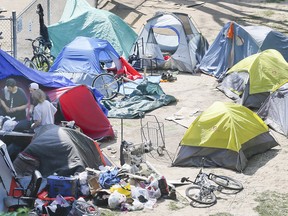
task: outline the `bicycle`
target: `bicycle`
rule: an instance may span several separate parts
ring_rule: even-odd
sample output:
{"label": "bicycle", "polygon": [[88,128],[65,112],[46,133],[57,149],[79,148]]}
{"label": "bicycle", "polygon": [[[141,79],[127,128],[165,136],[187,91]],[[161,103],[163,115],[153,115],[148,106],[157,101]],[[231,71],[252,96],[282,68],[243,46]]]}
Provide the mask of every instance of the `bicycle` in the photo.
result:
{"label": "bicycle", "polygon": [[[197,203],[211,206],[217,203],[217,198],[214,192],[215,191],[219,191],[220,193],[227,194],[235,194],[243,190],[243,185],[238,181],[230,177],[225,176],[221,175],[218,175],[211,173],[208,174],[203,172],[203,167],[202,167],[196,177],[194,181],[189,180],[189,178],[183,177],[181,180],[182,183],[186,182],[190,182],[194,184],[194,185],[189,187],[185,189],[185,194],[188,198]],[[194,207],[196,207],[195,203],[191,202],[190,204]]]}
{"label": "bicycle", "polygon": [[35,69],[37,69],[41,71],[45,71],[46,72],[50,70],[51,64],[54,60],[54,58],[50,53],[49,47],[48,46],[45,42],[42,37],[38,37],[35,39],[29,39],[31,38],[25,39],[32,43],[33,55],[33,56],[31,59],[31,61],[27,56],[24,60],[24,64],[28,67]]}
{"label": "bicycle", "polygon": [[124,84],[125,82],[129,82],[137,86],[139,84],[138,83],[126,77],[125,73],[121,73],[113,72],[106,70],[105,72],[96,76],[92,82],[92,87],[93,87],[103,95],[103,100],[108,100],[112,99],[117,96],[120,92],[120,86],[123,85],[123,94],[125,97],[125,88],[129,88],[130,87],[125,87]]}

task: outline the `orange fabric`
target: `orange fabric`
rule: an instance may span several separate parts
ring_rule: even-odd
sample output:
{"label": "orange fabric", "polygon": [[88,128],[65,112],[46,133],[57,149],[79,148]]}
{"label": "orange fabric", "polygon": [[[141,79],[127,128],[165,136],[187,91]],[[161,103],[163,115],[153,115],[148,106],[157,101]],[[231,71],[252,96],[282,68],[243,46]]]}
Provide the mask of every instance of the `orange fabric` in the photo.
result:
{"label": "orange fabric", "polygon": [[[105,160],[103,154],[100,154],[100,157],[104,167],[105,166],[107,165]],[[97,141],[94,141],[95,147],[97,148],[98,152],[102,152],[101,151],[100,147]]]}
{"label": "orange fabric", "polygon": [[227,38],[232,39],[233,39],[234,35],[234,24],[233,21],[230,25],[229,29],[227,33]]}

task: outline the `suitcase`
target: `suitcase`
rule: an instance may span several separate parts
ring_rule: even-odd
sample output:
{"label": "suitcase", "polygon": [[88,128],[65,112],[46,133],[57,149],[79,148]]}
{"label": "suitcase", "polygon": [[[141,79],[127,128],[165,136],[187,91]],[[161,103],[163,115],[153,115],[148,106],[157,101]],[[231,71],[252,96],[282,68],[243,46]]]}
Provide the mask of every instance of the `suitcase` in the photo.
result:
{"label": "suitcase", "polygon": [[60,194],[64,197],[71,196],[77,198],[78,198],[78,194],[79,182],[78,178],[74,177],[67,177],[61,176],[51,175],[47,177],[48,192],[48,196],[51,198],[55,198],[58,194]]}

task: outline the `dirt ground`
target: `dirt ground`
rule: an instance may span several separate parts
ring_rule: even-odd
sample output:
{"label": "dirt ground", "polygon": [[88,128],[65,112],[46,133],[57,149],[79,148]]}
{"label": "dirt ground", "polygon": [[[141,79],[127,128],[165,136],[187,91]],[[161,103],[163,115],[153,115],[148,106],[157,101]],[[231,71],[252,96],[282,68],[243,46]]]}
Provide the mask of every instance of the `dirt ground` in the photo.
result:
{"label": "dirt ground", "polygon": [[[280,193],[287,193],[288,189],[282,186],[288,181],[286,156],[288,148],[287,138],[275,132],[271,131],[273,135],[281,145],[263,154],[255,156],[249,160],[248,166],[243,173],[239,173],[229,170],[220,168],[208,169],[204,169],[208,172],[212,172],[229,176],[234,178],[242,182],[244,186],[244,190],[236,195],[227,195],[217,194],[218,201],[216,205],[208,208],[197,208],[191,207],[185,197],[185,190],[188,186],[183,186],[177,187],[177,196],[180,201],[160,200],[157,205],[153,210],[146,210],[139,212],[133,212],[125,213],[125,215],[155,215],[159,216],[174,215],[223,215],[223,213],[229,213],[235,216],[242,216],[246,215],[253,216],[259,215],[254,208],[260,204],[255,200],[263,191],[272,191]],[[134,7],[138,10],[129,13],[118,5],[118,10],[114,9],[125,21],[132,25],[138,33],[142,26],[157,10],[163,11],[174,11],[187,13],[191,16],[200,30],[210,43],[212,43],[223,26],[227,21],[232,20],[244,25],[265,25],[287,34],[288,16],[288,2],[278,3],[265,3],[262,1],[206,1],[203,5],[195,7],[188,7],[186,6],[204,3],[200,1],[176,1],[150,0],[138,5],[136,1],[131,2],[129,7]],[[215,78],[202,74],[198,74],[194,75],[182,73],[177,75],[177,81],[170,83],[162,83],[161,86],[166,94],[172,95],[177,98],[177,103],[163,107],[153,111],[149,114],[157,116],[158,120],[164,123],[165,133],[165,145],[167,152],[164,152],[164,157],[158,156],[156,152],[151,155],[147,154],[146,159],[161,173],[169,180],[174,180],[179,179],[184,176],[194,179],[200,168],[187,168],[171,167],[171,160],[174,156],[180,141],[186,130],[186,128],[172,121],[164,120],[168,117],[172,115],[184,107],[190,108],[192,111],[196,108],[202,111],[209,107],[214,101],[231,101],[224,94],[216,90],[217,82]],[[123,120],[123,126],[124,140],[130,141],[136,143],[141,141],[140,132],[140,120]],[[120,119],[110,119],[113,126],[118,132],[118,139],[108,145],[118,150],[121,140],[121,123]],[[103,143],[102,148],[117,163],[119,160],[118,151],[116,155],[111,154],[106,148],[109,143]]]}
{"label": "dirt ground", "polygon": [[[202,33],[211,44],[226,22],[232,20],[244,25],[267,25],[282,32],[287,34],[288,16],[288,1],[280,3],[267,3],[255,0],[243,1],[217,1],[167,0],[120,0],[116,1],[107,1],[99,5],[104,9],[108,9],[120,16],[138,32],[147,19],[152,17],[156,11],[174,11],[188,13],[193,19]],[[287,166],[288,139],[276,132],[270,131],[281,145],[261,155],[255,156],[249,160],[248,166],[241,174],[230,170],[219,168],[205,170],[229,176],[243,182],[244,190],[236,195],[227,195],[217,194],[218,201],[216,205],[208,208],[197,208],[191,207],[185,197],[185,190],[187,186],[181,186],[176,188],[178,201],[166,200],[159,200],[153,210],[119,213],[131,216],[140,214],[144,216],[191,215],[222,215],[219,213],[229,213],[235,216],[255,216],[259,215],[254,209],[259,203],[255,200],[263,191],[273,191],[281,193],[288,193],[288,187],[282,187],[288,183]],[[177,81],[160,84],[166,94],[172,95],[178,99],[176,103],[157,109],[148,114],[157,116],[158,120],[164,124],[165,136],[165,149],[163,158],[155,153],[146,155],[146,160],[153,164],[153,166],[169,180],[178,180],[184,176],[194,179],[200,168],[187,168],[171,167],[171,163],[180,142],[185,132],[186,128],[174,122],[165,119],[185,107],[202,111],[206,109],[215,101],[231,101],[224,94],[216,90],[217,80],[213,77],[202,74],[193,75],[185,73],[177,74]],[[109,119],[114,128],[118,133],[118,138],[108,142],[101,142],[101,149],[119,166],[119,148],[121,140],[121,119]],[[123,139],[136,143],[141,142],[139,119],[125,120],[123,122]],[[1,0],[2,7],[11,6],[11,0]],[[113,155],[107,148],[107,145],[118,151]]]}

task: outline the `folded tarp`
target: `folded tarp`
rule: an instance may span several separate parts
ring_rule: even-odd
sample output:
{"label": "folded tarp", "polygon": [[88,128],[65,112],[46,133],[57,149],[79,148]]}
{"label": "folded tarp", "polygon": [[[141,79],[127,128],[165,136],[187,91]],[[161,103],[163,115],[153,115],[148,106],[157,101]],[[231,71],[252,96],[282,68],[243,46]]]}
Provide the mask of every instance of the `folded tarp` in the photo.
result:
{"label": "folded tarp", "polygon": [[176,101],[175,97],[170,95],[166,95],[158,83],[146,82],[145,81],[138,85],[136,90],[135,90],[126,98],[122,100],[118,101],[104,101],[103,103],[108,110],[108,117],[115,118],[124,118],[129,119],[141,117],[145,113],[154,110],[158,108],[169,104]]}

